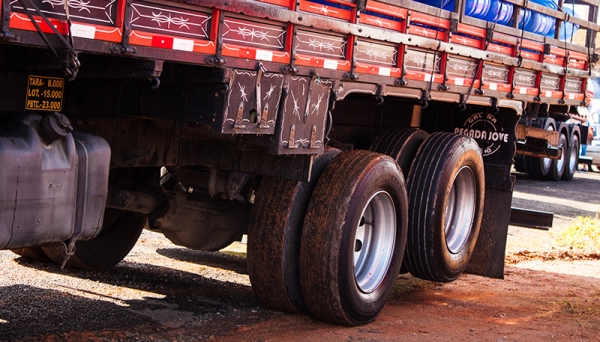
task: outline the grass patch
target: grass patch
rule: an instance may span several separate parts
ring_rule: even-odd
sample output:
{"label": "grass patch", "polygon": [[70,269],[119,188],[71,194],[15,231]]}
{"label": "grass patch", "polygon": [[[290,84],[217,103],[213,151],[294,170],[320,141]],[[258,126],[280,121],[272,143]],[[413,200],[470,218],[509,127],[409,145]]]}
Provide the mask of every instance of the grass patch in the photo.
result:
{"label": "grass patch", "polygon": [[589,249],[599,251],[600,249],[600,218],[597,214],[595,218],[579,216],[565,229],[559,232],[555,235],[555,239],[560,244],[575,249]]}
{"label": "grass patch", "polygon": [[565,298],[560,301],[560,305],[563,312],[580,316],[595,316],[600,312],[600,308],[597,303],[592,303],[588,300],[584,300],[573,298]]}

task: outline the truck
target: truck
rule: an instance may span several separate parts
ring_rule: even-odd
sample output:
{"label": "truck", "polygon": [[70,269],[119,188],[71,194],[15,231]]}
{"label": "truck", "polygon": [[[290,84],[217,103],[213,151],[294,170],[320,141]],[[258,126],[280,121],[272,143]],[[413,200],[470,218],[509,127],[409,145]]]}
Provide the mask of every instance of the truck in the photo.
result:
{"label": "truck", "polygon": [[24,257],[54,262],[63,267],[102,271],[119,263],[135,245],[143,229],[159,232],[175,244],[196,250],[217,251],[247,236],[247,271],[258,303],[283,311],[306,312],[328,322],[353,326],[373,321],[385,305],[401,272],[435,282],[452,282],[464,272],[502,279],[508,222],[542,225],[549,216],[510,209],[514,180],[511,169],[515,156],[527,156],[531,173],[535,162],[573,163],[582,135],[578,125],[559,124],[587,104],[586,85],[598,56],[595,49],[597,1],[467,0],[421,2],[397,0],[2,0],[0,76],[0,249],[10,250]]}

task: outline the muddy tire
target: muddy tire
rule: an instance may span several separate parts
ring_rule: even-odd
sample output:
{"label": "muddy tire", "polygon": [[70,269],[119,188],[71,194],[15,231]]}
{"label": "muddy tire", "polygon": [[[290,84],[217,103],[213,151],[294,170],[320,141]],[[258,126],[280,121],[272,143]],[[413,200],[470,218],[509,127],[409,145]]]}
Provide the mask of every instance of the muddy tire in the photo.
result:
{"label": "muddy tire", "polygon": [[556,181],[561,180],[564,173],[567,167],[567,159],[566,155],[569,151],[569,148],[567,138],[564,133],[561,133],[560,136],[559,144],[561,152],[561,157],[558,159],[553,159],[551,162],[551,166],[549,171],[546,175],[545,178],[549,180]]}
{"label": "muddy tire", "polygon": [[41,247],[28,247],[26,248],[12,249],[11,251],[16,254],[24,258],[42,262],[52,262],[52,261],[45,253],[42,249]]}
{"label": "muddy tire", "polygon": [[478,235],[482,219],[485,187],[483,162],[478,145],[473,139],[448,133],[434,133],[424,142],[415,158],[407,184],[409,203],[409,227],[407,249],[405,262],[411,274],[419,278],[433,281],[450,282],[459,277],[466,267],[473,251]]}
{"label": "muddy tire", "polygon": [[377,152],[388,155],[395,159],[402,171],[405,178],[407,177],[412,163],[418,149],[424,141],[429,135],[427,132],[414,128],[400,128],[389,130],[378,136],[372,144],[370,148],[371,151]]}
{"label": "muddy tire", "polygon": [[561,179],[565,180],[572,180],[576,171],[577,171],[579,160],[579,155],[580,143],[578,134],[579,130],[574,128],[570,136],[569,143],[569,147],[566,153],[567,153],[565,161],[565,169]]}
{"label": "muddy tire", "polygon": [[[535,179],[541,179],[546,177],[550,171],[552,164],[552,159],[548,158],[526,157],[527,169],[530,178]],[[555,131],[556,129],[555,121],[552,119],[545,119],[541,127],[549,131]]]}
{"label": "muddy tire", "polygon": [[263,305],[280,310],[291,312],[300,312],[306,309],[300,286],[299,261],[300,239],[306,211],[313,191],[319,177],[326,166],[340,151],[336,149],[327,149],[324,153],[316,158],[314,162],[310,182],[299,182],[274,178],[264,177],[259,185],[250,217],[250,221],[248,229],[247,262],[248,271],[253,291],[259,302]]}
{"label": "muddy tire", "polygon": [[[106,209],[103,228],[97,237],[90,240],[76,242],[76,247],[75,254],[69,258],[66,267],[97,271],[106,270],[114,266],[125,258],[134,246],[138,239],[143,229],[146,222],[146,217],[140,214],[110,209]],[[58,264],[62,264],[66,252],[64,243],[48,245],[42,247],[44,251],[52,260]]]}
{"label": "muddy tire", "polygon": [[308,208],[302,233],[300,253],[300,275],[301,287],[308,310],[316,317],[331,322],[352,326],[367,323],[375,319],[386,303],[393,289],[402,261],[406,241],[407,223],[407,201],[404,178],[397,164],[391,157],[369,151],[351,151],[342,153],[330,162],[318,181]]}

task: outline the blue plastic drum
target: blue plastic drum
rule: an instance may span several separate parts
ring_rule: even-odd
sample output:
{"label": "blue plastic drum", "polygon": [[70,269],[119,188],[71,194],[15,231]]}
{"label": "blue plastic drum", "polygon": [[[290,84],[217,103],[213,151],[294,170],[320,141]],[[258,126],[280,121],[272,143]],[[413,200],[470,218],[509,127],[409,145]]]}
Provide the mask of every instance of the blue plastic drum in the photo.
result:
{"label": "blue plastic drum", "polygon": [[[519,28],[524,30],[530,32],[543,35],[547,35],[551,31],[554,26],[556,21],[554,17],[549,16],[527,9],[521,9],[521,19],[519,24]],[[531,2],[553,9],[558,10],[558,5],[556,0],[530,0]]]}
{"label": "blue plastic drum", "polygon": [[492,15],[496,12],[493,18],[489,19],[486,18],[486,20],[492,20],[498,24],[507,25],[511,22],[514,8],[512,3],[508,3],[500,0],[494,0],[500,6],[496,7],[500,9],[493,11],[493,6],[490,10],[488,17]]}
{"label": "blue plastic drum", "polygon": [[498,14],[501,4],[499,0],[491,0],[489,10],[485,16],[478,18],[488,21],[497,23],[496,18]]}
{"label": "blue plastic drum", "polygon": [[492,1],[490,0],[467,0],[465,10],[465,15],[481,19],[485,18],[488,14],[490,10]]}
{"label": "blue plastic drum", "polygon": [[[579,29],[579,25],[568,21],[564,21],[560,29],[560,33],[559,38],[560,40],[567,41],[571,39],[577,31]],[[578,17],[578,14],[571,7],[567,7],[567,5],[563,5],[563,12],[568,14],[572,16]],[[554,25],[547,36],[554,37],[555,31]]]}
{"label": "blue plastic drum", "polygon": [[[513,5],[510,3],[506,3],[501,0],[466,0],[465,15],[476,18],[505,25],[509,23],[512,17]],[[455,0],[414,0],[417,2],[429,5],[435,7],[450,11],[454,11],[454,6]]]}
{"label": "blue plastic drum", "polygon": [[452,7],[450,10],[454,9],[453,8],[454,0],[414,0],[417,2],[429,5],[438,8],[441,6],[442,9],[447,9],[450,7],[450,3],[452,3]]}
{"label": "blue plastic drum", "polygon": [[496,23],[501,25],[505,25],[509,24],[512,18],[513,4],[504,2],[503,0],[468,0],[466,4],[465,14],[469,16],[487,21]]}

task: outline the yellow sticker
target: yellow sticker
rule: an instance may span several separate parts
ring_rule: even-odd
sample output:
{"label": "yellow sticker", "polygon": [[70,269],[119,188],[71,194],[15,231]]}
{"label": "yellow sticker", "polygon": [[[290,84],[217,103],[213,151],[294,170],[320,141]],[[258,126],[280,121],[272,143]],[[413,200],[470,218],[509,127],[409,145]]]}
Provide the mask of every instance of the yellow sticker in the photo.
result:
{"label": "yellow sticker", "polygon": [[25,105],[26,110],[58,111],[62,110],[62,104],[64,89],[64,79],[51,77],[39,76],[29,76],[28,81]]}

